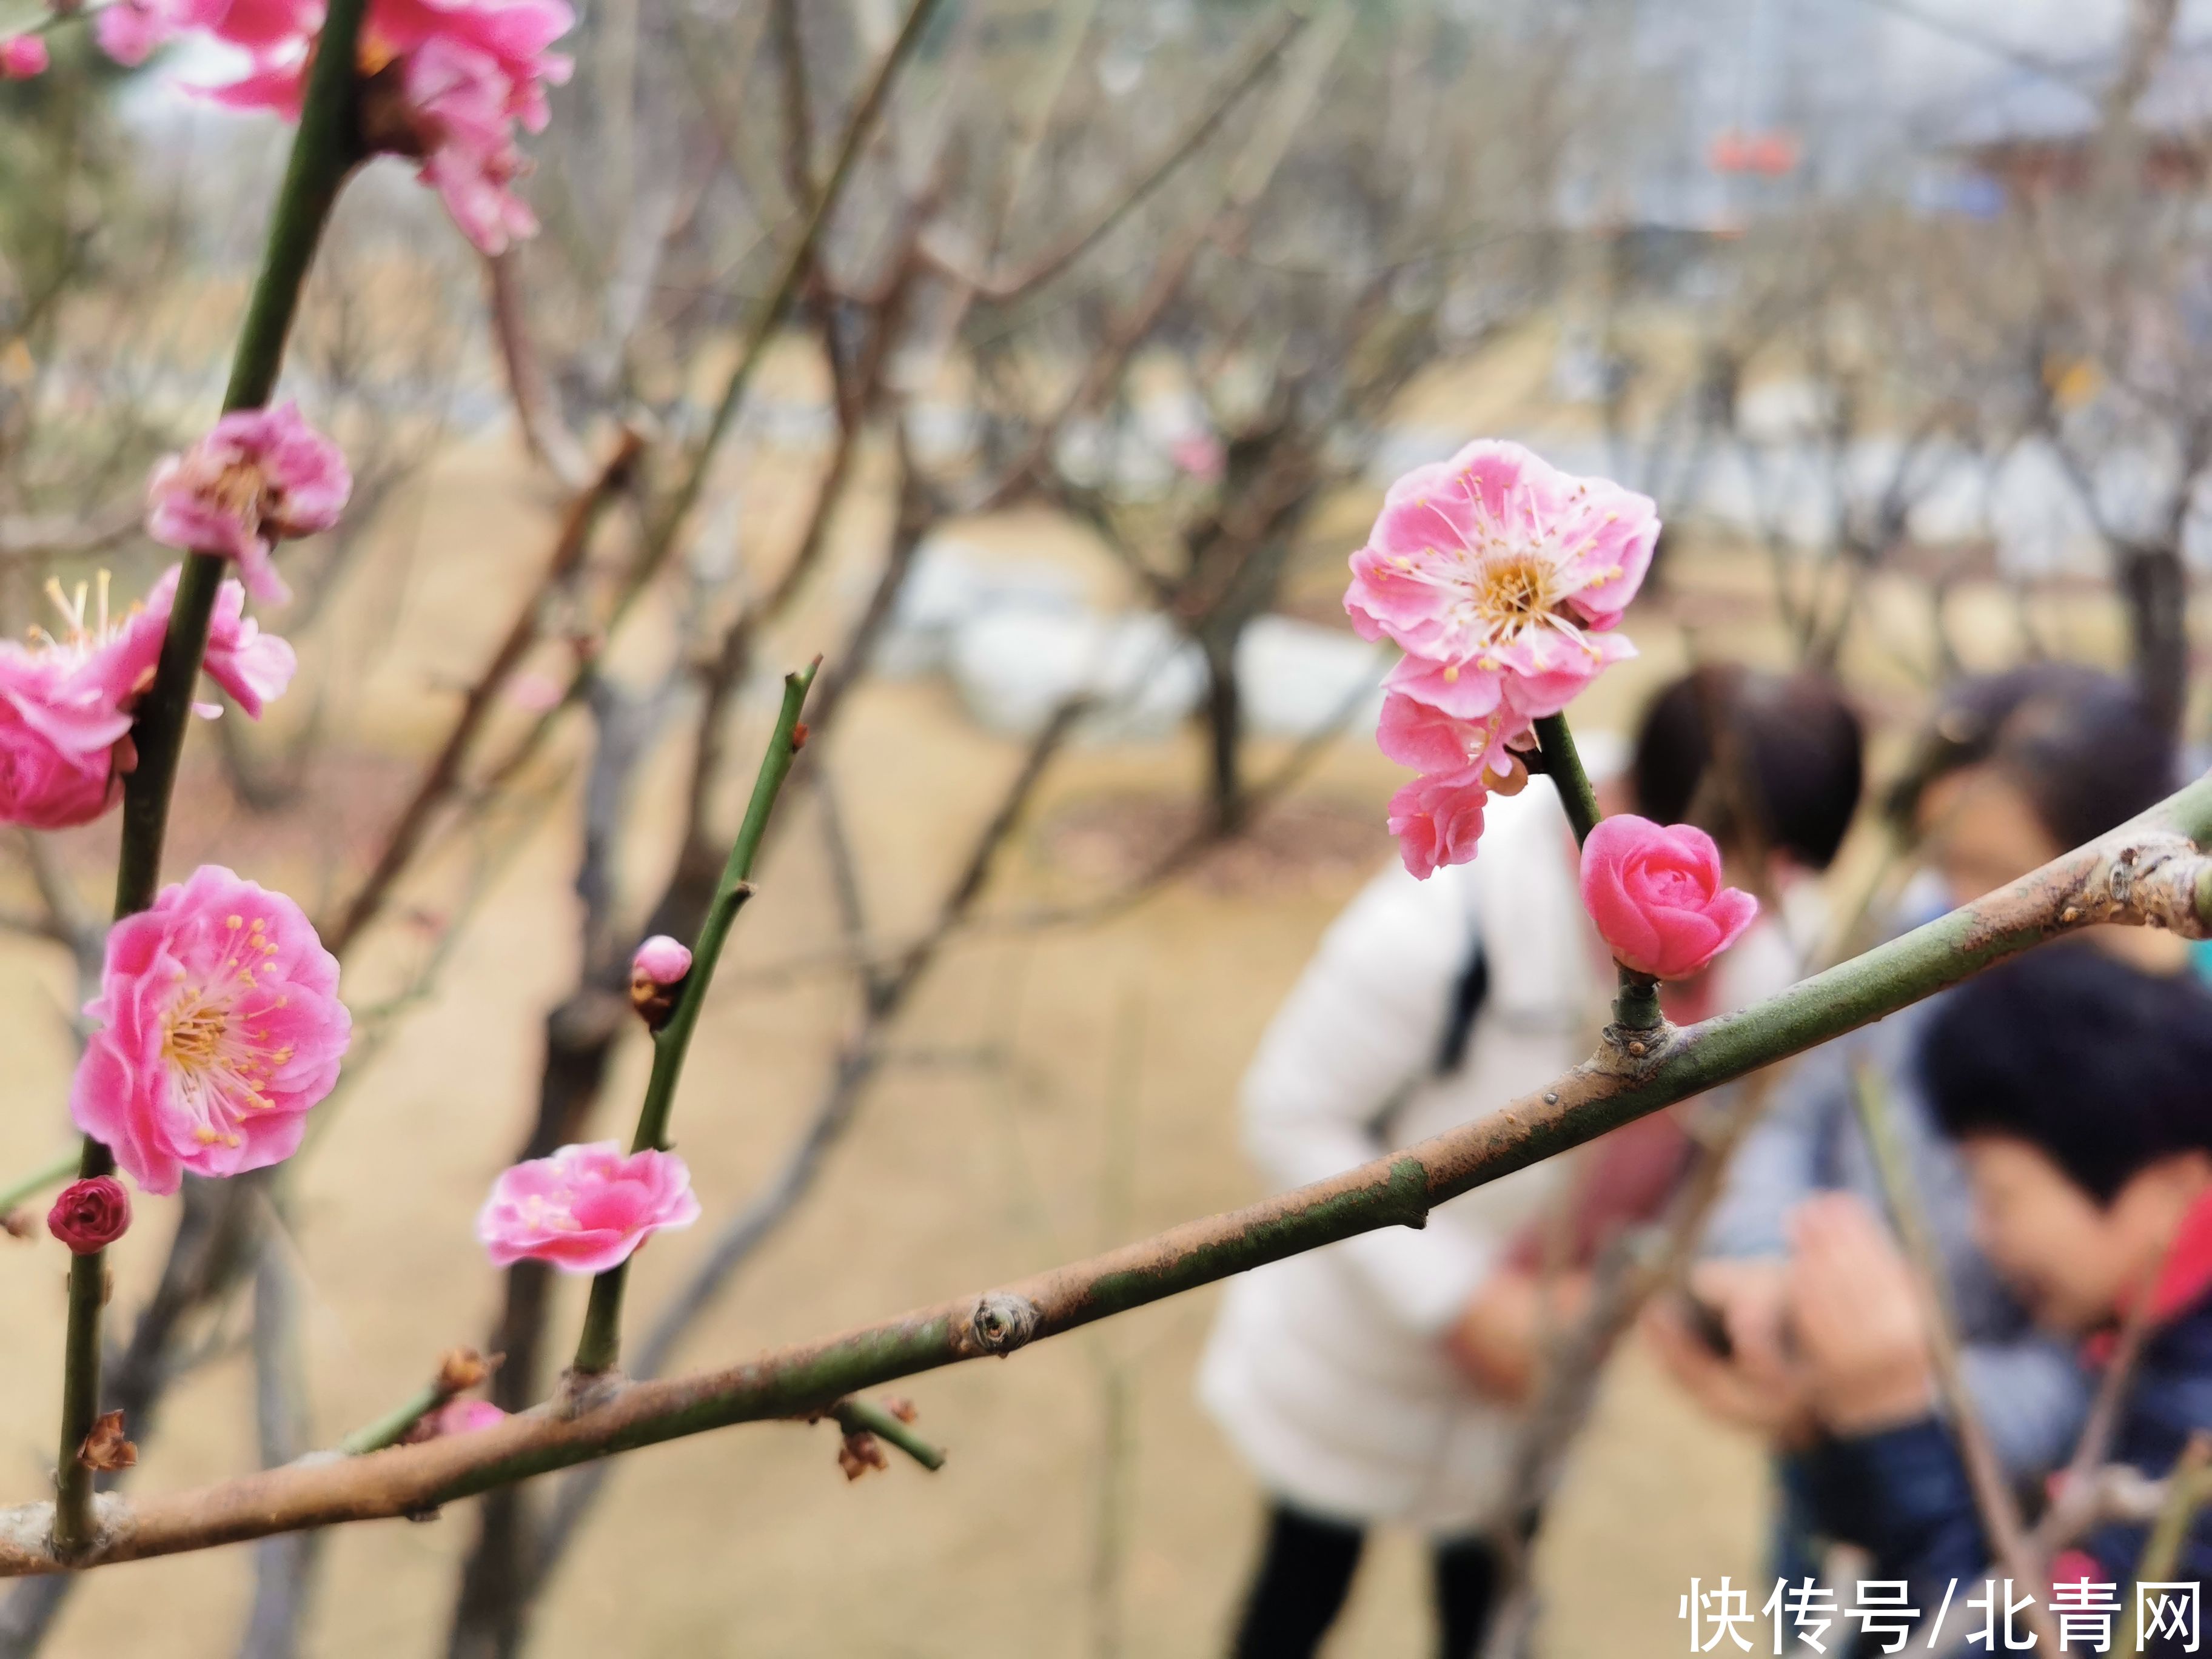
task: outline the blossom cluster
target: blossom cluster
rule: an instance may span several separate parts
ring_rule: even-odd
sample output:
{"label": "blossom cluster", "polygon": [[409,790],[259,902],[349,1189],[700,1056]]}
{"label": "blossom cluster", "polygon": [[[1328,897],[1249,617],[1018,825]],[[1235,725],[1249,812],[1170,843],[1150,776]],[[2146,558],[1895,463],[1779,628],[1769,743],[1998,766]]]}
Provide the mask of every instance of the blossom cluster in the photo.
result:
{"label": "blossom cluster", "polygon": [[[107,577],[70,592],[49,584],[64,624],[58,634],[34,631],[28,641],[0,641],[0,823],[48,830],[89,823],[113,806],[136,758],[130,736],[135,708],[155,678],[180,573],[174,566],[159,579],[141,605],[112,615]],[[235,557],[249,586],[264,599],[285,596],[270,559],[274,539],[324,530],[336,521],[351,484],[339,450],[288,405],[227,416],[198,444],[159,464],[149,488],[146,528],[154,538],[173,547]],[[297,665],[292,647],[245,615],[245,589],[228,580],[219,588],[202,667],[252,719],[286,690]]]}
{"label": "blossom cluster", "polygon": [[1607,480],[1567,476],[1517,443],[1484,440],[1469,445],[1447,461],[1415,469],[1394,483],[1364,546],[1353,555],[1346,609],[1363,637],[1391,640],[1407,653],[1389,676],[1377,740],[1384,753],[1422,774],[1393,798],[1389,820],[1407,868],[1418,878],[1473,858],[1489,792],[1517,785],[1537,720],[1559,712],[1607,665],[1635,654],[1616,626],[1647,571],[1660,528],[1651,500]]}
{"label": "blossom cluster", "polygon": [[[567,0],[370,0],[357,47],[362,76],[362,136],[370,150],[416,160],[422,181],[436,190],[460,230],[481,250],[491,255],[536,229],[536,220],[510,187],[526,167],[514,141],[514,129],[541,131],[547,122],[546,87],[565,82],[572,65],[549,48],[573,26]],[[118,62],[136,65],[167,41],[188,33],[210,38],[245,55],[246,72],[206,92],[233,108],[267,110],[295,120],[325,12],[325,0],[115,0],[99,12],[94,27],[101,46]]]}

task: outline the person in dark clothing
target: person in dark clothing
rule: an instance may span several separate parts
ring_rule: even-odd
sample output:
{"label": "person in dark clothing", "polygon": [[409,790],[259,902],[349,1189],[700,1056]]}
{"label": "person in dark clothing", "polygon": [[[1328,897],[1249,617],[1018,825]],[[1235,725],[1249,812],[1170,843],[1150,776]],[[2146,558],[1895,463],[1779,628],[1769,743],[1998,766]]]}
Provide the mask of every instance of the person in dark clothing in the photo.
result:
{"label": "person in dark clothing", "polygon": [[[1921,1056],[1931,1105],[1943,1130],[1958,1142],[1968,1171],[1977,1238],[2000,1273],[2044,1327],[2084,1341],[2091,1363],[2109,1362],[2118,1325],[2146,1297],[2150,1326],[2113,1438],[2112,1460],[2154,1478],[2172,1469],[2192,1431],[2212,1427],[2212,997],[2196,978],[2149,975],[2075,942],[2004,965],[1958,990],[1926,1026]],[[1908,1578],[1932,1609],[1950,1580],[1980,1584],[1992,1557],[1953,1437],[1938,1418],[1920,1311],[1910,1274],[1881,1224],[1858,1199],[1832,1194],[1800,1207],[1788,1295],[1791,1328],[1825,1437],[1814,1457],[1814,1502],[1830,1530],[1874,1552],[1870,1577]],[[2107,1522],[2084,1538],[2055,1577],[2126,1586],[2144,1552],[2144,1527]],[[2212,1520],[2200,1519],[2166,1579],[2184,1583],[2212,1577]],[[2182,1651],[2171,1627],[2143,1650]]]}

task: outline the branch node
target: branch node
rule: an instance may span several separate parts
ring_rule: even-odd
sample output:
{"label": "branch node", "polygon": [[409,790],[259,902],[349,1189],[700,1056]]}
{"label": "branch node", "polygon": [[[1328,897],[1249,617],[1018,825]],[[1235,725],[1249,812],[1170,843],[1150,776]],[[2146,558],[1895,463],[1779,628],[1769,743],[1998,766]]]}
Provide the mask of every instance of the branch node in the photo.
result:
{"label": "branch node", "polygon": [[1007,1354],[1027,1344],[1036,1335],[1041,1316],[1036,1305],[1026,1297],[1002,1291],[991,1291],[978,1297],[972,1313],[957,1333],[961,1347],[969,1354]]}
{"label": "branch node", "polygon": [[[1652,1074],[1679,1048],[1680,1029],[1663,1018],[1654,1027],[1629,1027],[1616,1022],[1605,1026],[1601,1047],[1592,1063],[1595,1068],[1607,1074],[1638,1081]],[[1547,1097],[1547,1104],[1556,1099],[1556,1095]]]}
{"label": "branch node", "polygon": [[629,1378],[617,1368],[597,1372],[581,1372],[572,1367],[564,1371],[549,1404],[550,1415],[560,1420],[574,1420],[613,1402],[629,1385]]}

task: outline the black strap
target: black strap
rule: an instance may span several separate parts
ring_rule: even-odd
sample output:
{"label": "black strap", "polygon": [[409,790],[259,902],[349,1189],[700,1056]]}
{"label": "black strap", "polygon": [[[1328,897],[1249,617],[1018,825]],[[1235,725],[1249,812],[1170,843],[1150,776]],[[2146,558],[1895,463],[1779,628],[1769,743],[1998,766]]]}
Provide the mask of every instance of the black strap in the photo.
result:
{"label": "black strap", "polygon": [[1440,1077],[1455,1073],[1464,1062],[1472,1030],[1486,997],[1490,975],[1480,932],[1476,933],[1456,979],[1435,1060],[1434,1074]]}

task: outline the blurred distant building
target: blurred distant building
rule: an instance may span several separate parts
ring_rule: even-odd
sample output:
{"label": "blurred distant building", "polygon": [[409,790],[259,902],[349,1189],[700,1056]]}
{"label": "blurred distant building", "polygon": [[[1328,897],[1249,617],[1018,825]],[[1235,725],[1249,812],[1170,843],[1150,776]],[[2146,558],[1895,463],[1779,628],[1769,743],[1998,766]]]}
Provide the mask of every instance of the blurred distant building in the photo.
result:
{"label": "blurred distant building", "polygon": [[[2110,58],[2054,66],[2047,71],[2021,67],[1991,77],[1962,101],[1943,147],[2008,198],[2042,196],[2080,191],[2091,182],[2101,122],[2100,94],[2118,68]],[[2159,63],[2135,112],[2141,183],[2153,190],[2193,191],[2203,184],[2212,131],[2212,40],[2178,43]]]}

